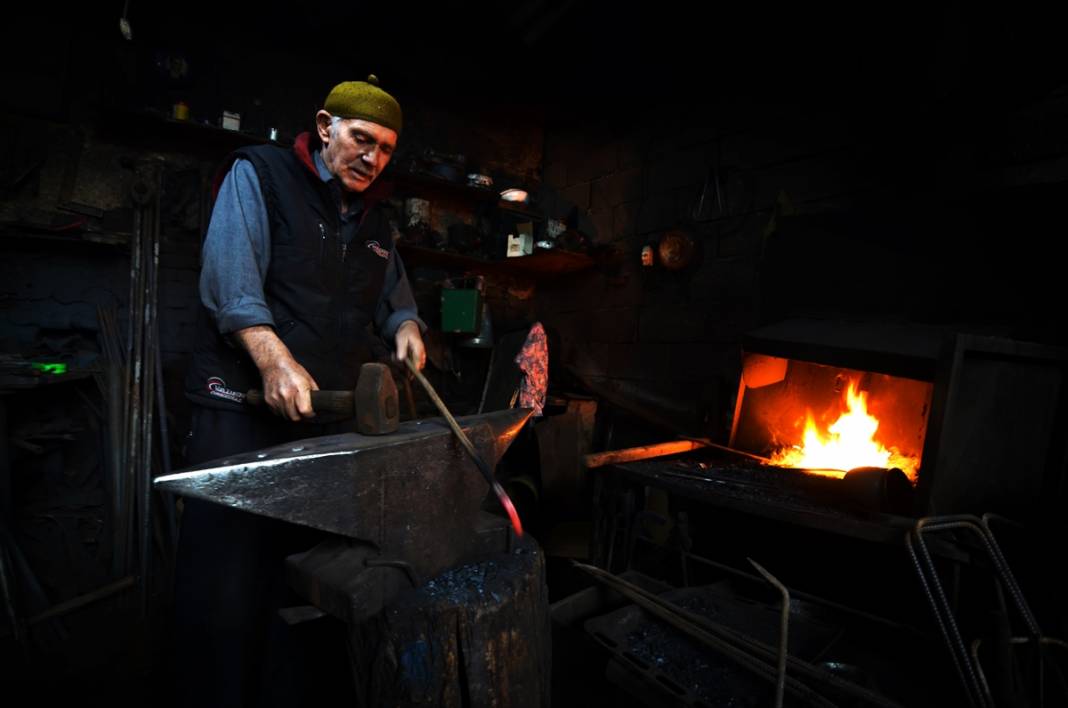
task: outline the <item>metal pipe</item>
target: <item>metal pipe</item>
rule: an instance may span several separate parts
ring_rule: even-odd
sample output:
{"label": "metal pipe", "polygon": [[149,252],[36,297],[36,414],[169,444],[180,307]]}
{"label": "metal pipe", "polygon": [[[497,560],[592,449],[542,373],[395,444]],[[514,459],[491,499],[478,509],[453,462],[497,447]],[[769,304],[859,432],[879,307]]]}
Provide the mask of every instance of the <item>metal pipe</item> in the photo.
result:
{"label": "metal pipe", "polygon": [[[912,533],[906,534],[906,545],[912,558],[925,593],[934,612],[936,620],[950,649],[950,652],[971,705],[992,706],[992,698],[983,692],[954,616],[939,579],[930,554],[922,538],[922,518],[917,524]],[[920,553],[916,552],[914,545],[919,547]]]}
{"label": "metal pipe", "polygon": [[979,684],[984,694],[992,697],[992,691],[981,665],[979,658],[979,649],[981,645],[982,639],[980,638],[972,641],[970,648],[970,655],[974,664],[976,673],[979,679]]}
{"label": "metal pipe", "polygon": [[10,569],[11,563],[8,557],[6,546],[0,541],[0,594],[3,598],[5,611],[12,628],[12,633],[16,642],[21,644],[24,638],[24,624],[19,615],[16,604],[14,579]]}
{"label": "metal pipe", "polygon": [[[863,700],[868,704],[890,708],[899,705],[881,695],[853,683],[808,662],[787,655],[787,666],[796,673],[808,678],[821,681],[847,695]],[[769,659],[777,655],[774,649],[725,625],[719,625],[708,619],[685,611],[680,608],[678,612],[686,614],[687,618],[711,632],[745,647],[764,658]],[[741,576],[756,582],[760,581],[760,577],[725,567]],[[882,619],[890,626],[897,627],[894,623]],[[793,595],[801,596],[800,591],[791,591]],[[858,611],[853,611],[863,618],[865,614]],[[836,603],[827,603],[833,608]],[[852,609],[842,606],[848,612]],[[821,600],[814,597],[815,602]],[[694,558],[704,560],[699,557]]]}
{"label": "metal pipe", "polygon": [[672,441],[656,444],[588,454],[583,457],[583,464],[588,469],[592,469],[607,465],[650,459],[686,452],[704,447],[702,443],[686,440]]}
{"label": "metal pipe", "polygon": [[[170,474],[171,470],[169,427],[167,417],[166,397],[162,363],[162,355],[160,345],[158,310],[158,261],[156,265],[157,284],[154,293],[154,308],[153,319],[156,332],[156,344],[154,356],[156,391],[157,415],[159,419],[160,444],[161,452],[160,467],[163,475]],[[158,258],[158,242],[157,244],[157,262]]]}
{"label": "metal pipe", "polygon": [[1034,616],[1026,602],[1020,589],[987,523],[977,517],[969,515],[959,515],[943,517],[926,517],[918,520],[915,528],[918,539],[922,541],[922,532],[962,529],[973,531],[982,542],[991,558],[999,575],[1012,596],[1022,617],[1033,635],[1040,636],[1041,632]]}
{"label": "metal pipe", "polygon": [[138,472],[138,501],[139,597],[142,616],[148,617],[148,600],[152,570],[152,512],[151,505],[153,448],[156,356],[158,329],[156,319],[156,295],[158,260],[159,218],[159,194],[158,173],[153,173],[153,180],[151,198],[145,208],[148,219],[148,240],[145,251],[146,264],[145,293],[143,313],[144,329],[144,348],[142,359],[144,366],[141,456]]}
{"label": "metal pipe", "polygon": [[777,668],[778,674],[776,689],[776,699],[775,704],[776,708],[782,708],[784,688],[786,676],[786,666],[790,603],[790,595],[786,587],[776,578],[754,560],[747,558],[748,562],[771,584],[780,592],[783,600],[781,614],[779,647]]}
{"label": "metal pipe", "polygon": [[13,503],[11,479],[10,472],[11,470],[9,448],[8,411],[5,399],[0,396],[0,523],[9,523],[9,519],[13,518]]}
{"label": "metal pipe", "polygon": [[975,706],[980,701],[978,685],[974,681],[974,676],[970,677],[960,654],[963,644],[957,642],[942,614],[941,607],[934,593],[918,554],[915,549],[911,534],[905,534],[906,547],[912,560],[924,593],[933,611],[937,625],[950,649],[951,658],[957,671],[970,705]]}
{"label": "metal pipe", "polygon": [[[934,597],[940,602],[941,611],[945,613],[945,622],[952,635],[951,651],[960,652],[962,664],[974,683],[974,689],[990,706],[994,705],[993,697],[978,666],[971,658],[963,644],[952,610],[945,597],[930,554],[923,537],[924,533],[959,530],[967,530],[978,536],[984,547],[1002,584],[1009,592],[1017,609],[1040,648],[1037,657],[1037,693],[1040,706],[1044,698],[1044,663],[1040,640],[1042,633],[990,528],[989,521],[998,517],[988,515],[981,518],[971,515],[955,515],[942,517],[928,517],[917,520],[913,532],[930,574],[930,583],[936,591]],[[936,615],[940,607],[935,605]]]}
{"label": "metal pipe", "polygon": [[[629,582],[593,566],[573,561],[573,565],[590,574],[665,622],[725,656],[743,668],[773,683],[778,679],[774,667],[759,658],[748,653],[743,649],[707,631],[701,625],[690,620],[691,614]],[[794,695],[814,705],[828,707],[836,705],[798,680],[787,676],[783,685]]]}
{"label": "metal pipe", "polygon": [[1022,592],[1007,562],[993,533],[990,523],[993,519],[1006,524],[1015,524],[1011,520],[996,514],[986,513],[979,520],[979,526],[984,531],[980,535],[995,560],[996,566],[1003,577],[1004,581],[1033,635],[1040,637],[1041,633],[1037,621],[1025,600]]}
{"label": "metal pipe", "polygon": [[712,448],[732,455],[759,462],[763,464],[772,465],[776,464],[771,459],[763,456],[729,447],[725,445],[719,444],[705,438],[683,436],[679,436],[686,440],[701,443],[703,446]]}
{"label": "metal pipe", "polygon": [[[792,588],[791,593],[796,598],[818,604],[896,629],[904,629],[922,636],[930,636],[913,627],[873,614],[805,592]],[[733,567],[684,550],[684,555],[691,560],[713,567],[754,582],[760,582],[760,577]]]}
{"label": "metal pipe", "polygon": [[[477,411],[479,413],[483,413],[486,399],[491,381],[491,375],[493,371],[493,367],[496,356],[496,346],[490,348],[489,362],[487,366],[487,369],[479,404]],[[414,415],[414,405],[413,407],[413,417]]]}
{"label": "metal pipe", "polygon": [[27,619],[25,624],[28,626],[63,615],[122,591],[134,585],[136,581],[134,577],[128,576],[122,579],[91,592],[63,602]]}
{"label": "metal pipe", "polygon": [[117,578],[121,576],[119,547],[122,535],[121,520],[121,472],[123,456],[123,439],[122,380],[124,376],[121,365],[122,355],[114,323],[113,310],[98,305],[97,312],[100,334],[99,338],[105,359],[104,373],[106,386],[103,392],[106,403],[106,423],[108,435],[106,474],[106,486],[109,496],[109,512],[112,540],[112,577]]}
{"label": "metal pipe", "polygon": [[[6,548],[11,565],[13,574],[18,573],[21,580],[22,597],[25,601],[24,607],[28,609],[34,607],[49,606],[50,602],[28,561],[8,529],[0,524],[0,547]],[[69,634],[59,620],[53,622],[51,626],[58,637],[62,640],[69,639]]]}
{"label": "metal pipe", "polygon": [[137,444],[135,432],[138,428],[139,389],[141,336],[141,285],[143,214],[142,209],[135,204],[131,240],[130,269],[130,288],[128,306],[128,318],[125,380],[122,405],[123,416],[122,451],[120,474],[117,479],[117,494],[120,500],[120,512],[116,520],[116,539],[114,563],[115,575],[126,574],[129,570],[128,556],[132,531],[130,518],[133,495],[128,477],[132,475],[137,453]]}
{"label": "metal pipe", "polygon": [[[159,420],[160,448],[160,469],[163,475],[169,475],[171,471],[171,454],[164,381],[163,376],[161,348],[157,345],[155,355],[156,373],[156,391],[157,413]],[[161,492],[160,496],[167,532],[168,553],[172,554],[177,542],[177,522],[172,496]]]}
{"label": "metal pipe", "polygon": [[121,364],[113,359],[108,366],[108,414],[109,436],[113,446],[109,461],[110,474],[112,541],[113,546],[112,561],[112,577],[117,578],[123,574],[121,547],[125,534],[123,520],[123,489],[122,470],[125,457],[124,453],[123,422],[124,416],[122,407],[123,397],[122,393],[124,373]]}

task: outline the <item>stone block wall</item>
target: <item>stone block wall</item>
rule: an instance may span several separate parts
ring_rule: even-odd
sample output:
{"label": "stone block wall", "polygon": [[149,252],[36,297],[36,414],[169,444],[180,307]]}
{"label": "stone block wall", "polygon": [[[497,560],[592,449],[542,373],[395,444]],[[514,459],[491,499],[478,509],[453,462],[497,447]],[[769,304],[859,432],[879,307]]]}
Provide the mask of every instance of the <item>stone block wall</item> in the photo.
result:
{"label": "stone block wall", "polygon": [[[676,421],[679,428],[725,438],[737,385],[741,334],[767,320],[812,312],[953,324],[1038,341],[1057,341],[1064,317],[1039,308],[1051,295],[1051,266],[1027,255],[1040,239],[1027,224],[1063,222],[1049,201],[1036,202],[1035,183],[1058,195],[1068,179],[1048,130],[1024,140],[1022,126],[1044,111],[1021,112],[1008,122],[1013,130],[977,138],[968,130],[953,131],[917,106],[836,108],[729,100],[719,104],[663,105],[643,116],[612,108],[551,116],[546,130],[543,203],[553,218],[570,218],[591,243],[613,253],[607,265],[538,289],[535,313],[558,338],[559,364],[585,381],[629,391],[633,399],[673,401],[692,412]],[[639,266],[641,249],[677,227],[687,230],[699,245],[694,265],[681,272]],[[784,273],[781,263],[769,281],[766,255],[786,238],[812,239],[813,248]],[[1025,269],[1046,274],[1033,279],[1017,277]],[[1004,228],[1017,215],[1021,231]],[[1007,234],[1020,248],[1005,248]]]}

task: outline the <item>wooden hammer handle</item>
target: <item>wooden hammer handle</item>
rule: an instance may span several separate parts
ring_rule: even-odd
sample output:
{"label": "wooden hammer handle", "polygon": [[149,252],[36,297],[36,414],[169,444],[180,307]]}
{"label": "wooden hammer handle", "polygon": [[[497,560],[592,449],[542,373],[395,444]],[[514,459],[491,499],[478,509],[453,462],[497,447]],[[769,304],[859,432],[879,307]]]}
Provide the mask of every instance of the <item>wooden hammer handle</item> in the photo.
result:
{"label": "wooden hammer handle", "polygon": [[[350,391],[314,391],[310,391],[312,408],[317,413],[335,413],[350,416],[354,416],[354,393]],[[246,401],[253,405],[262,405],[265,401],[262,391],[252,389],[247,392]]]}

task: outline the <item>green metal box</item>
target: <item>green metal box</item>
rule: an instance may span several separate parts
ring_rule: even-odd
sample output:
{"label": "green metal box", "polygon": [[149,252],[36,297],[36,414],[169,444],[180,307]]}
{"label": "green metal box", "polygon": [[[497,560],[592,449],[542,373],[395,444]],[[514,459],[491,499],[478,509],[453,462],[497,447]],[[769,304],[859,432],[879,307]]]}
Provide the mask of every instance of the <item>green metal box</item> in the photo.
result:
{"label": "green metal box", "polygon": [[457,333],[475,333],[479,331],[480,324],[481,294],[478,289],[459,289],[443,288],[441,298],[441,311],[442,331]]}

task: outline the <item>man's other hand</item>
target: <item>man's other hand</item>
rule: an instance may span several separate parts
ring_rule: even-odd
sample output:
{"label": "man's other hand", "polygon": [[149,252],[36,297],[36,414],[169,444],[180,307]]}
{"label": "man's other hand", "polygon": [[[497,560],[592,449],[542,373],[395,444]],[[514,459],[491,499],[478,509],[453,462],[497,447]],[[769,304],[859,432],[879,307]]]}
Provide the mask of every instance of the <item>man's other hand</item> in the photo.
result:
{"label": "man's other hand", "polygon": [[290,352],[271,327],[264,325],[259,325],[236,331],[235,335],[249,353],[260,372],[263,382],[265,403],[278,414],[296,422],[314,415],[309,392],[320,389],[315,381],[301,364],[295,360]]}
{"label": "man's other hand", "polygon": [[409,356],[409,352],[416,363],[419,370],[424,368],[426,360],[426,352],[418,324],[412,320],[407,320],[398,327],[395,337],[395,356],[399,362],[404,362]]}

